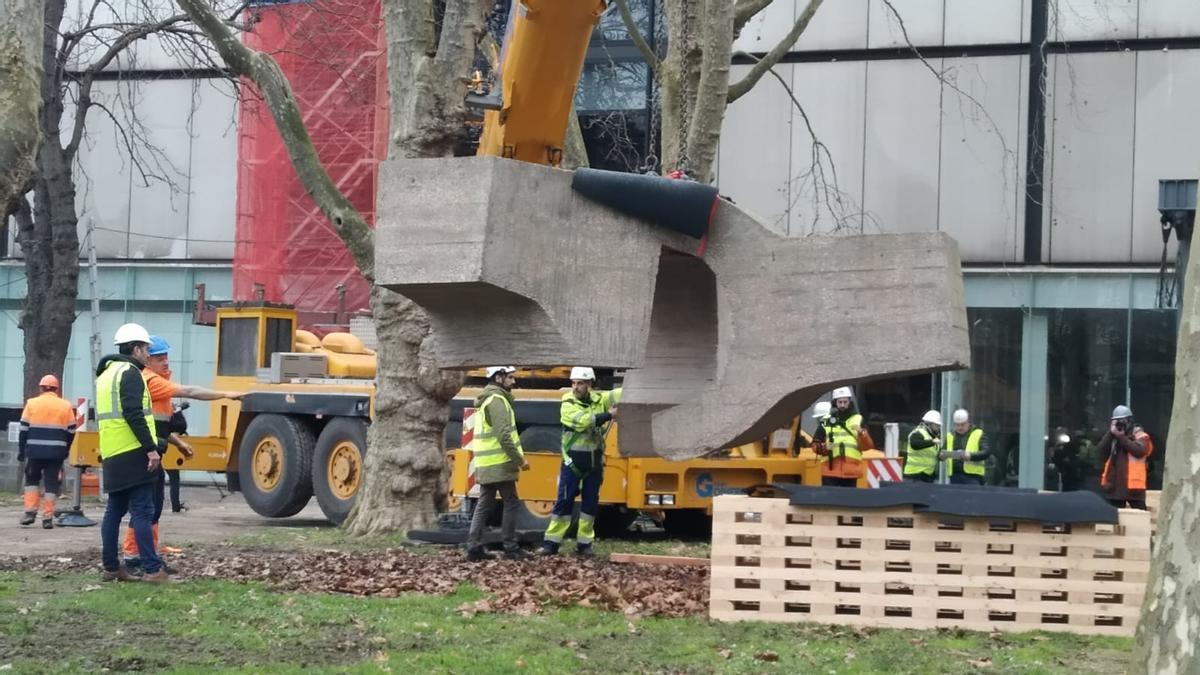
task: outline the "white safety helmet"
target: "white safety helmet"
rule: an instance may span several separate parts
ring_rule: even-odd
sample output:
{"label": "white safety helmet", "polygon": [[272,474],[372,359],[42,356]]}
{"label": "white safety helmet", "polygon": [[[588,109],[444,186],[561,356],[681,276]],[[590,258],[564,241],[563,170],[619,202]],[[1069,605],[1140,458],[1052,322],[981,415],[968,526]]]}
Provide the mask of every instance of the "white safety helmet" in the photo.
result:
{"label": "white safety helmet", "polygon": [[937,425],[940,427],[942,424],[942,417],[939,411],[935,410],[928,410],[920,420],[925,423]]}
{"label": "white safety helmet", "polygon": [[494,366],[486,368],[487,377],[490,379],[496,375],[502,373],[510,374],[516,372],[516,368],[511,366]]}
{"label": "white safety helmet", "polygon": [[1114,408],[1111,419],[1115,420],[1128,418],[1133,416],[1132,410],[1127,405],[1119,405]]}
{"label": "white safety helmet", "polygon": [[831,399],[836,400],[842,398],[853,399],[853,394],[850,387],[839,387],[832,391]]}
{"label": "white safety helmet", "polygon": [[818,401],[813,407],[813,418],[817,419],[821,419],[829,415],[831,411],[831,403],[827,401]]}
{"label": "white safety helmet", "polygon": [[956,424],[967,423],[969,420],[969,415],[967,410],[963,409],[957,409],[953,414],[952,420]]}
{"label": "white safety helmet", "polygon": [[577,366],[572,368],[569,379],[573,380],[581,380],[594,381],[595,379],[594,368]]}
{"label": "white safety helmet", "polygon": [[129,343],[139,342],[149,344],[150,340],[150,336],[147,330],[141,325],[134,323],[126,323],[118,328],[114,337],[114,344],[118,346]]}

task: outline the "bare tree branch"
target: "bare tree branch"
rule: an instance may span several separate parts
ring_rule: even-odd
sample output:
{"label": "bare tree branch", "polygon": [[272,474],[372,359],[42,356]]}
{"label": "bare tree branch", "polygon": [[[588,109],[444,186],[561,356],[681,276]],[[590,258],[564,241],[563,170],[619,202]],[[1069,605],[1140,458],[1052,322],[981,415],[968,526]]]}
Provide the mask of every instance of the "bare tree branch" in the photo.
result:
{"label": "bare tree branch", "polygon": [[204,0],[177,0],[180,6],[207,36],[230,68],[255,83],[265,98],[300,180],[314,201],[331,223],[351,254],[361,274],[371,283],[374,279],[374,249],[373,234],[364,218],[339,190],[322,164],[306,128],[303,118],[286,77],[273,59],[246,46]]}
{"label": "bare tree branch", "polygon": [[642,34],[629,8],[627,0],[614,0],[627,31],[635,45],[641,53],[651,71],[652,75],[657,79],[661,65],[657,56]]}
{"label": "bare tree branch", "polygon": [[734,20],[734,32],[735,36],[739,34],[749,20],[755,16],[771,4],[775,0],[738,0],[735,5]]}
{"label": "bare tree branch", "polygon": [[776,46],[754,65],[748,73],[739,81],[730,85],[728,90],[727,101],[732,103],[752,89],[766,72],[776,65],[798,40],[823,2],[823,0],[809,0],[807,7],[796,20],[791,30]]}

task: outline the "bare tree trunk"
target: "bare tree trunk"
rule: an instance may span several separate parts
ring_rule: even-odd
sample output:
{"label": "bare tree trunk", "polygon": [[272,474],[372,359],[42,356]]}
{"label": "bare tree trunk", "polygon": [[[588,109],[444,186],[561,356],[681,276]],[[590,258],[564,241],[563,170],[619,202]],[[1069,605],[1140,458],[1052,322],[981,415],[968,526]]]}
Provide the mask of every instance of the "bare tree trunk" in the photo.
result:
{"label": "bare tree trunk", "polygon": [[43,71],[41,57],[43,10],[41,0],[4,0],[0,5],[0,216],[5,216],[19,206],[18,199],[31,189],[36,169],[36,157],[41,139],[38,116],[40,98],[39,94]]}
{"label": "bare tree trunk", "polygon": [[585,168],[589,166],[589,160],[586,146],[579,121],[578,114],[573,104],[568,119],[568,125],[564,141],[562,168],[572,170],[579,168]]}
{"label": "bare tree trunk", "polygon": [[69,346],[78,290],[79,252],[74,179],[72,175],[72,153],[60,145],[59,138],[63,107],[57,60],[58,31],[65,8],[65,0],[47,0],[44,7],[43,76],[41,84],[39,125],[45,141],[40,148],[37,157],[38,174],[35,181],[35,202],[30,215],[26,204],[18,214],[17,240],[21,247],[25,262],[27,292],[19,325],[24,334],[24,391],[27,396],[36,393],[38,380],[45,374],[61,375]]}
{"label": "bare tree trunk", "polygon": [[1200,558],[1200,398],[1200,297],[1197,283],[1200,279],[1200,255],[1190,255],[1187,265],[1175,364],[1175,393],[1164,467],[1164,483],[1152,567],[1137,637],[1140,661],[1148,673],[1196,673],[1200,671],[1200,568],[1196,561]]}
{"label": "bare tree trunk", "polygon": [[[406,297],[377,287],[372,294],[372,309],[380,350],[376,382],[375,416],[368,435],[365,482],[345,525],[355,535],[430,527],[447,502],[447,467],[444,438],[450,402],[463,383],[460,374],[435,368],[429,322],[423,311]],[[449,0],[446,4],[440,37],[435,34],[432,3],[427,0],[383,0],[387,36],[392,136],[391,157],[451,157],[468,114],[464,101],[476,47],[484,31],[487,0]]]}

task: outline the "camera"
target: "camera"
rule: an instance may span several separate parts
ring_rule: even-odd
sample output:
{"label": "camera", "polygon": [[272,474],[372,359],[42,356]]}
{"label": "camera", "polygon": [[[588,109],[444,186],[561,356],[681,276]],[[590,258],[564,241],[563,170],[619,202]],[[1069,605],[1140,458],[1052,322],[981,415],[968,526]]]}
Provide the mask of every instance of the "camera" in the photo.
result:
{"label": "camera", "polygon": [[1126,432],[1127,428],[1126,422],[1122,420],[1115,422],[1115,427],[1118,431],[1123,433]]}

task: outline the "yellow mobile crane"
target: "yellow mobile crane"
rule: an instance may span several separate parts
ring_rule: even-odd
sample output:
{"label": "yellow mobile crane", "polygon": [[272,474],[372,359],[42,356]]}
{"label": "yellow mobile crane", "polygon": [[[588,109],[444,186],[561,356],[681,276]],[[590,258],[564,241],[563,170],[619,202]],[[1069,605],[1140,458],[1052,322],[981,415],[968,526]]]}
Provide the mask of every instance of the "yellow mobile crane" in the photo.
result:
{"label": "yellow mobile crane", "polygon": [[[375,354],[351,333],[337,332],[320,337],[299,327],[296,309],[260,300],[208,307],[200,289],[194,322],[216,327],[217,355],[213,388],[250,392],[240,401],[216,401],[211,406],[209,435],[189,437],[197,455],[187,460],[172,448],[163,461],[171,469],[225,472],[229,488],[241,491],[254,512],[270,517],[286,517],[301,511],[314,495],[327,518],[336,523],[344,521],[362,484],[367,428],[373,413]],[[486,109],[478,153],[558,166],[573,97],[592,30],[606,6],[604,0],[515,0],[492,88],[472,93],[468,102]],[[619,454],[619,424],[614,424],[606,442],[606,470],[597,529],[605,533],[626,528],[640,511],[657,512],[670,532],[705,530],[713,496],[771,482],[819,483],[819,460],[805,445],[798,418],[767,438],[708,457],[678,463],[655,458],[625,458]],[[559,399],[569,385],[566,368],[520,371],[514,396],[518,429],[532,469],[522,473],[517,489],[526,506],[519,527],[542,529],[555,499],[560,447]],[[471,486],[470,451],[459,447],[464,413],[484,384],[481,372],[473,372],[453,402],[446,434],[452,501],[467,498]],[[78,433],[70,461],[79,466],[98,466],[95,432]],[[600,386],[616,385],[617,374],[601,372]]]}

